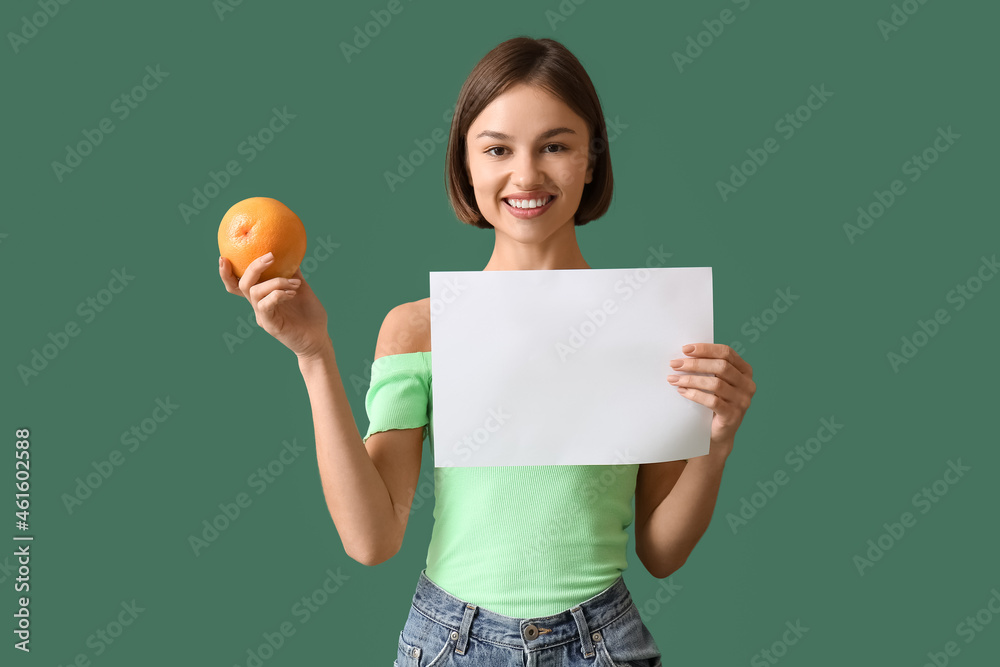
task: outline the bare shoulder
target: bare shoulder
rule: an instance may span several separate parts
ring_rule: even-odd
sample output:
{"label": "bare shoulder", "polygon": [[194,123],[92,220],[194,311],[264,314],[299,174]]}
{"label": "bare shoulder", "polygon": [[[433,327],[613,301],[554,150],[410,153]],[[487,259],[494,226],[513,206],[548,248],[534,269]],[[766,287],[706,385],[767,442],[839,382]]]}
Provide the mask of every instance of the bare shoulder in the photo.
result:
{"label": "bare shoulder", "polygon": [[378,337],[374,358],[377,359],[383,356],[425,351],[430,351],[430,299],[426,298],[421,300],[400,304],[389,311],[382,324]]}

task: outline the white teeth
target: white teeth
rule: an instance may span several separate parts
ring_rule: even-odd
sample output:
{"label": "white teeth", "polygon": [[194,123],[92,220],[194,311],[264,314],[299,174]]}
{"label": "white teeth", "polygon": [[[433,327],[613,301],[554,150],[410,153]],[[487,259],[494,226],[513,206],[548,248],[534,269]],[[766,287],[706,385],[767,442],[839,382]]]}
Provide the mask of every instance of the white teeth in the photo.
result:
{"label": "white teeth", "polygon": [[506,200],[509,204],[517,208],[526,209],[536,208],[545,205],[553,198],[549,196],[543,199],[518,200],[510,199]]}

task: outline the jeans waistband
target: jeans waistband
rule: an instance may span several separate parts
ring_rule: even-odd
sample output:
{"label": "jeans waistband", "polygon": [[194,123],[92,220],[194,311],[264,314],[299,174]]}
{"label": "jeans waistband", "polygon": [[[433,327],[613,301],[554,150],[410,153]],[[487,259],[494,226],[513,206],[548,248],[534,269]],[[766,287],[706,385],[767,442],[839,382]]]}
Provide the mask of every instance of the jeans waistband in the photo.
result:
{"label": "jeans waistband", "polygon": [[561,644],[578,639],[582,642],[583,654],[588,657],[594,654],[593,635],[632,608],[633,602],[622,575],[605,590],[571,608],[554,615],[521,619],[500,614],[453,596],[429,579],[424,568],[420,573],[412,605],[426,617],[458,633],[457,653],[464,653],[470,633],[478,639],[530,651]]}

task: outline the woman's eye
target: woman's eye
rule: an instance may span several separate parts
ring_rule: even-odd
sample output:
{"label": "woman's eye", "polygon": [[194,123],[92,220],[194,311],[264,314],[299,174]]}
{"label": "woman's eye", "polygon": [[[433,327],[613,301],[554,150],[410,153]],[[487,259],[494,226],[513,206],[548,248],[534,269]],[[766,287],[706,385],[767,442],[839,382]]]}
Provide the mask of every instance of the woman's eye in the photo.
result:
{"label": "woman's eye", "polygon": [[[551,144],[544,146],[543,152],[557,152],[564,151],[565,147],[561,145],[557,144]],[[502,156],[493,152],[494,151],[504,151],[507,149],[503,147],[491,147],[485,151],[485,154],[495,157],[500,157]],[[559,149],[556,151],[548,151],[544,150],[549,148],[554,148]]]}

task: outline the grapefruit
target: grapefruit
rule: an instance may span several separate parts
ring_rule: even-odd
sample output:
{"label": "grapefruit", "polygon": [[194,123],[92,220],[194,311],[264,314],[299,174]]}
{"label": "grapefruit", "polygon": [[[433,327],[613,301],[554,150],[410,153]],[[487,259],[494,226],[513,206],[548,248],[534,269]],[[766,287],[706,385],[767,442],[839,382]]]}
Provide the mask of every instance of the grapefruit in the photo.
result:
{"label": "grapefruit", "polygon": [[231,262],[235,277],[241,278],[247,267],[254,259],[271,252],[274,258],[271,264],[266,266],[260,277],[261,281],[277,277],[291,278],[297,270],[305,255],[307,244],[305,228],[299,217],[280,201],[266,197],[251,197],[238,202],[227,211],[220,224],[218,235],[220,255]]}

